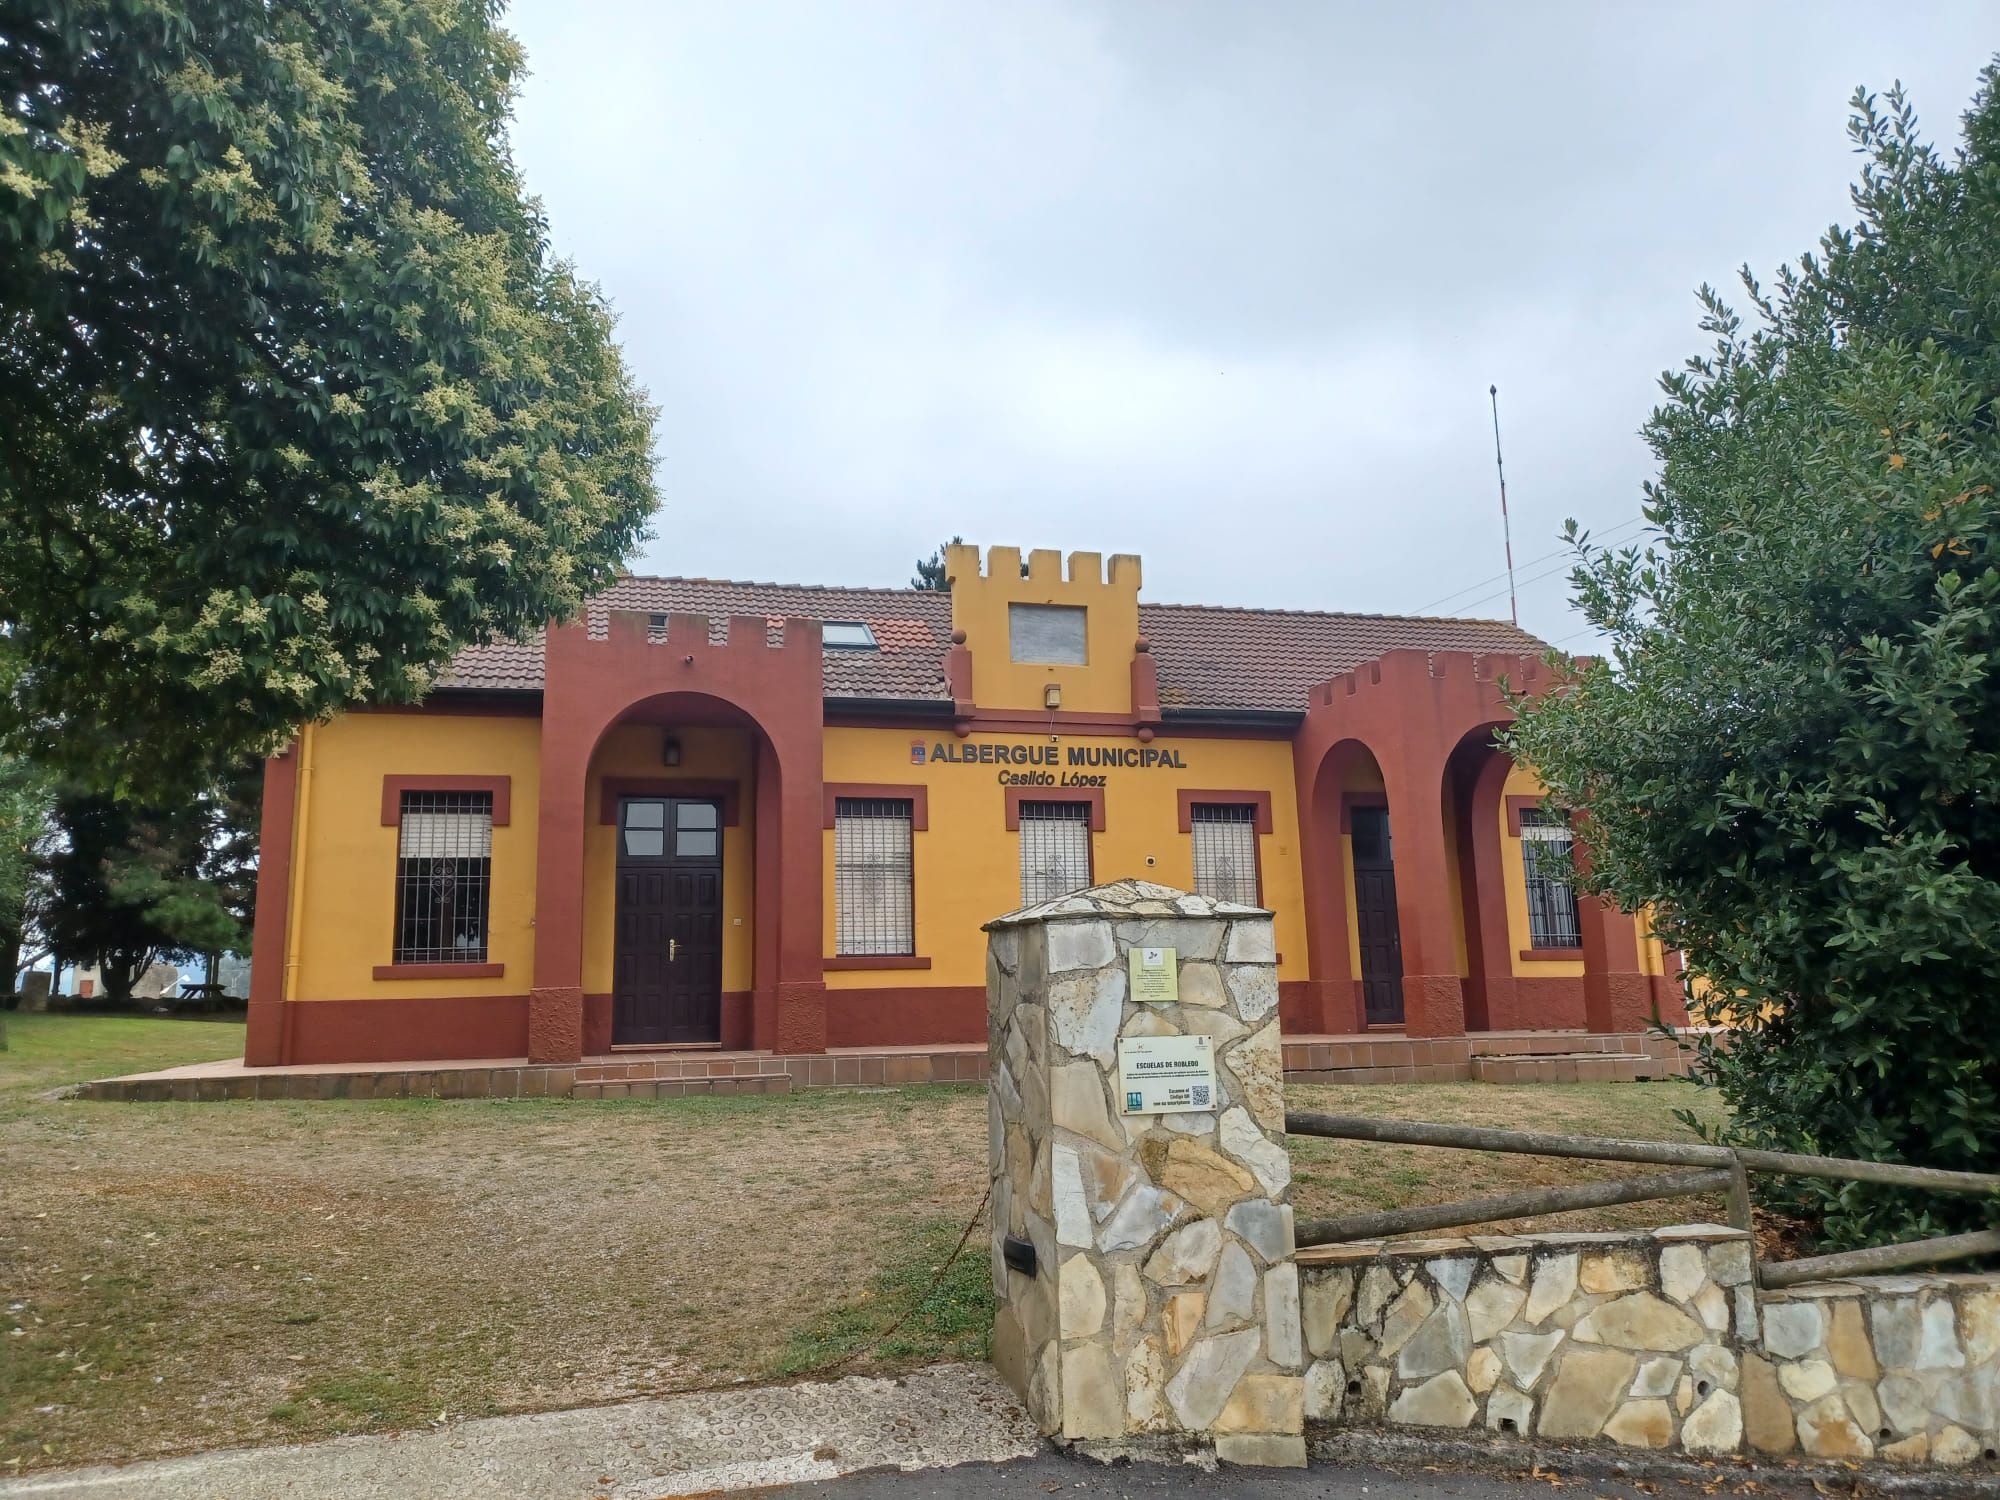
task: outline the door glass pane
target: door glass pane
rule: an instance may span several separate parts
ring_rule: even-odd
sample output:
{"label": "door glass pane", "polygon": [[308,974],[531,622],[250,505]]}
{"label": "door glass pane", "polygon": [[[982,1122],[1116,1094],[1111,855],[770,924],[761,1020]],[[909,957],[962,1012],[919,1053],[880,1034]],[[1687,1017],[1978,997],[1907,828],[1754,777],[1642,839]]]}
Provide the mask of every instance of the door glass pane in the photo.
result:
{"label": "door glass pane", "polygon": [[675,837],[675,854],[682,856],[714,856],[717,852],[719,835],[715,830],[691,829],[682,828],[677,831]]}
{"label": "door glass pane", "polygon": [[663,828],[665,804],[659,801],[629,800],[625,804],[625,826],[629,828]]}
{"label": "door glass pane", "polygon": [[660,857],[664,851],[664,831],[658,828],[628,827],[624,831],[624,851],[628,856],[647,857]]}
{"label": "door glass pane", "polygon": [[706,802],[682,802],[677,805],[676,818],[676,827],[682,829],[714,829],[718,822],[718,810],[715,804]]}

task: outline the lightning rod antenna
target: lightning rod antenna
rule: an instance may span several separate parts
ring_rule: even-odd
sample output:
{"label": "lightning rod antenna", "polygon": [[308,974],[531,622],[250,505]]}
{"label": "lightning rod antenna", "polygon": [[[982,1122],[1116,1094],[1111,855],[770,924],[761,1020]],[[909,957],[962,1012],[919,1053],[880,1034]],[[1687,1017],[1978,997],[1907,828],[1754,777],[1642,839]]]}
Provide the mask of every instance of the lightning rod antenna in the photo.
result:
{"label": "lightning rod antenna", "polygon": [[1500,504],[1502,515],[1506,565],[1509,586],[1510,618],[1518,628],[1518,604],[1515,586],[1515,576],[1511,545],[1511,526],[1508,509],[1497,402],[1497,384],[1489,385],[1489,397],[1491,401],[1495,442],[1496,470],[1498,476]]}

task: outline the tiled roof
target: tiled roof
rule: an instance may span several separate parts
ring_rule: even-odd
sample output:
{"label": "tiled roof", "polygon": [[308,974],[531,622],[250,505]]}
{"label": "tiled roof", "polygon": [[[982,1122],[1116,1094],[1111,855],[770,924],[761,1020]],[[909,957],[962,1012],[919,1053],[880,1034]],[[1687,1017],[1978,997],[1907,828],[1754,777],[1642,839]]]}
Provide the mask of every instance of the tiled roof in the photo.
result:
{"label": "tiled roof", "polygon": [[[1539,654],[1542,641],[1504,622],[1141,603],[1139,620],[1157,661],[1163,709],[1302,711],[1310,686],[1396,648]],[[879,651],[828,650],[824,653],[827,697],[943,700],[949,696],[943,669],[951,630],[949,594],[922,590],[821,587],[697,579],[626,577],[590,601],[593,624],[613,609],[706,614],[718,630],[731,614],[865,622],[873,628]],[[524,643],[505,642],[463,651],[438,685],[445,690],[536,690],[541,686],[542,653],[539,632]]]}

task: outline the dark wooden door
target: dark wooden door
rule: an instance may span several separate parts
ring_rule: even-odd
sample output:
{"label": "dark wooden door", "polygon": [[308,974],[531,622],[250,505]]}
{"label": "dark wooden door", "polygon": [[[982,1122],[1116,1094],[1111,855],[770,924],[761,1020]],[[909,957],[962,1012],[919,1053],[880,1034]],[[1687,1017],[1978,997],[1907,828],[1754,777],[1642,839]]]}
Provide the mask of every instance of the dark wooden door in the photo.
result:
{"label": "dark wooden door", "polygon": [[1353,807],[1350,812],[1355,885],[1355,920],[1359,941],[1365,1020],[1368,1025],[1399,1024],[1405,1019],[1402,986],[1403,973],[1388,810],[1382,807]]}
{"label": "dark wooden door", "polygon": [[723,863],[719,804],[708,800],[634,797],[621,801],[617,870],[613,1042],[622,1045],[719,1043]]}

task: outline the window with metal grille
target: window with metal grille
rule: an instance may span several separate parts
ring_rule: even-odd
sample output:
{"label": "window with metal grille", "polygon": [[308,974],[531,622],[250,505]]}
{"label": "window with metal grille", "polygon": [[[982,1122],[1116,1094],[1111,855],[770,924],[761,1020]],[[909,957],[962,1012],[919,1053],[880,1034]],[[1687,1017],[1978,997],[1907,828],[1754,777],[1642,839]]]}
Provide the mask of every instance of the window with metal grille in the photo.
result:
{"label": "window with metal grille", "polygon": [[1024,907],[1038,904],[1088,887],[1091,879],[1091,808],[1089,803],[1049,801],[1020,804],[1021,899]]}
{"label": "window with metal grille", "polygon": [[1257,808],[1246,804],[1192,804],[1189,809],[1195,892],[1209,898],[1254,906],[1259,903],[1256,819]]}
{"label": "window with metal grille", "polygon": [[1560,876],[1568,870],[1566,858],[1572,846],[1572,832],[1563,819],[1539,809],[1523,809],[1520,814],[1521,841],[1532,948],[1575,948],[1581,945],[1577,902],[1571,885]]}
{"label": "window with metal grille", "polygon": [[407,792],[402,793],[396,888],[397,915],[393,959],[397,963],[485,963],[487,959],[493,801],[491,792]]}
{"label": "window with metal grille", "polygon": [[837,798],[835,805],[835,845],[836,955],[914,955],[912,803],[906,799]]}

